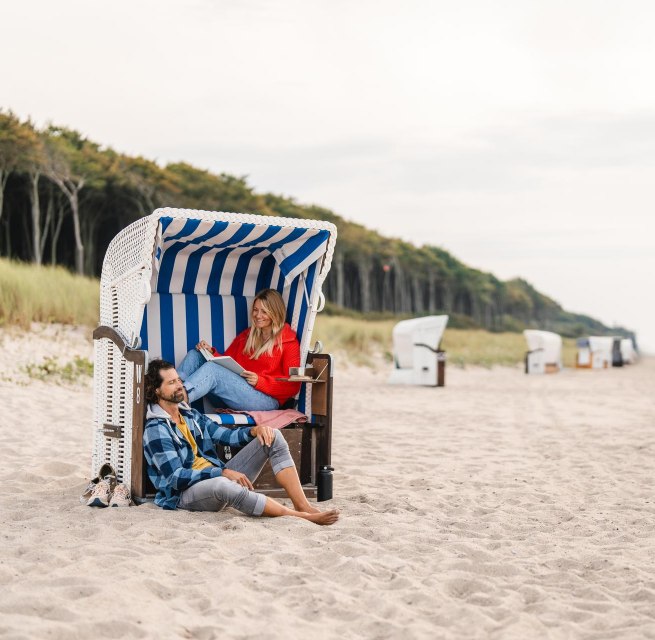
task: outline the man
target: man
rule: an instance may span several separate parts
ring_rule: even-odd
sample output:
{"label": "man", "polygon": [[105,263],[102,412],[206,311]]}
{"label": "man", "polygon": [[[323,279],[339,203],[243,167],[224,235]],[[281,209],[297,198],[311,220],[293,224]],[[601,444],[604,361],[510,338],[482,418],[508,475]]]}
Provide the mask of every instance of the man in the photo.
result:
{"label": "man", "polygon": [[[338,520],[338,510],[321,512],[307,502],[286,442],[279,432],[265,426],[245,427],[232,429],[218,425],[185,403],[183,383],[173,365],[162,360],[152,360],[145,377],[145,396],[149,403],[144,434],[144,449],[150,479],[157,490],[155,503],[166,509],[177,508],[200,511],[219,511],[228,505],[251,516],[295,516],[322,525],[331,525]],[[277,481],[285,490],[294,505],[294,510],[253,491],[253,484],[267,460],[270,462]],[[244,447],[226,465],[218,458],[215,445],[236,445]]]}

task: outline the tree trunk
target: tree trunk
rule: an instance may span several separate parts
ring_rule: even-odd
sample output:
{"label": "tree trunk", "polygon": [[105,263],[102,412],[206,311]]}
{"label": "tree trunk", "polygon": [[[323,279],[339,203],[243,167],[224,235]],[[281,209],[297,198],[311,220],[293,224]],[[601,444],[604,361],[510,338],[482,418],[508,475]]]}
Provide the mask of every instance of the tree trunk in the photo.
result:
{"label": "tree trunk", "polygon": [[391,274],[389,265],[385,265],[386,268],[383,277],[383,284],[382,307],[382,312],[392,311],[393,307],[391,291]]}
{"label": "tree trunk", "polygon": [[84,258],[84,272],[88,275],[95,275],[94,262],[95,262],[96,248],[94,238],[99,220],[97,216],[92,219],[88,216],[86,216],[82,223],[83,244],[85,253]]}
{"label": "tree trunk", "polygon": [[53,218],[53,228],[51,231],[51,263],[54,267],[56,263],[57,246],[65,213],[64,206],[58,203],[56,220]]}
{"label": "tree trunk", "polygon": [[70,198],[70,202],[73,219],[75,243],[76,247],[75,254],[75,258],[76,272],[82,276],[84,272],[84,246],[82,242],[80,224],[79,210],[78,187],[72,190]]}
{"label": "tree trunk", "polygon": [[424,308],[421,283],[420,278],[416,273],[412,277],[412,286],[413,298],[412,313],[423,314]]}
{"label": "tree trunk", "polygon": [[18,242],[17,253],[17,257],[20,259],[30,259],[31,255],[31,230],[30,226],[31,214],[28,210],[21,207],[19,211],[19,217],[23,240]]}
{"label": "tree trunk", "polygon": [[82,276],[84,272],[84,246],[82,241],[79,211],[79,192],[84,185],[84,179],[80,179],[76,185],[72,180],[63,178],[57,174],[51,174],[50,177],[66,196],[68,198],[73,218],[74,235],[75,243],[75,258],[76,272]]}
{"label": "tree trunk", "polygon": [[0,169],[0,220],[2,220],[4,197],[5,188],[10,172],[2,169]]}
{"label": "tree trunk", "polygon": [[433,313],[437,311],[436,292],[436,278],[434,273],[431,269],[428,274],[428,312]]}
{"label": "tree trunk", "polygon": [[339,252],[335,254],[336,287],[336,297],[335,301],[336,305],[343,309],[344,305],[344,260],[343,255]]}
{"label": "tree trunk", "polygon": [[29,193],[31,206],[32,232],[32,250],[34,262],[38,265],[42,265],[41,240],[41,221],[38,185],[40,176],[40,172],[37,171],[29,175],[31,186]]}
{"label": "tree trunk", "polygon": [[476,323],[476,324],[480,325],[482,324],[480,310],[479,300],[477,296],[476,292],[469,292],[470,310],[470,315]]}
{"label": "tree trunk", "polygon": [[493,312],[492,303],[486,303],[485,306],[484,316],[485,328],[488,330],[494,327],[494,316]]}
{"label": "tree trunk", "polygon": [[361,310],[364,314],[371,310],[370,272],[370,264],[368,260],[360,259],[358,263],[358,268],[360,276]]}
{"label": "tree trunk", "polygon": [[447,314],[453,313],[453,306],[454,302],[453,299],[453,295],[451,287],[446,283],[443,288],[444,296],[444,307]]}
{"label": "tree trunk", "polygon": [[45,219],[43,225],[43,232],[41,236],[40,247],[40,253],[42,257],[44,253],[45,245],[47,239],[51,221],[53,216],[53,211],[54,207],[52,194],[50,189],[50,195],[47,206],[46,211]]}
{"label": "tree trunk", "polygon": [[411,274],[403,272],[403,278],[401,294],[402,294],[402,309],[403,313],[411,315],[413,310],[412,304],[411,293]]}
{"label": "tree trunk", "polygon": [[394,281],[393,295],[394,303],[394,311],[397,313],[404,313],[403,302],[403,272],[399,263],[395,261],[394,268],[394,272],[395,276]]}
{"label": "tree trunk", "polygon": [[0,229],[3,225],[5,229],[4,233],[6,245],[7,253],[7,257],[9,257],[9,227],[7,219],[2,219],[3,208],[5,187],[9,176],[9,172],[4,170],[0,169]]}

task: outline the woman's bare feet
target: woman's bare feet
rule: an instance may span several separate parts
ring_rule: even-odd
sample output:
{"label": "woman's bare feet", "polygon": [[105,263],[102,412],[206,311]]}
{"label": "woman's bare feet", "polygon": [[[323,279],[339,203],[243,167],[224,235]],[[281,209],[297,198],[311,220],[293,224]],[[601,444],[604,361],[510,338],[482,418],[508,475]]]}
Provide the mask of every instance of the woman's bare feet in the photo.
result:
{"label": "woman's bare feet", "polygon": [[316,507],[315,507],[308,503],[307,508],[306,508],[300,510],[309,513],[321,513],[321,510]]}
{"label": "woman's bare feet", "polygon": [[323,512],[318,511],[311,513],[301,512],[297,515],[300,517],[306,519],[319,525],[331,525],[338,521],[339,515],[339,511],[335,509]]}
{"label": "woman's bare feet", "polygon": [[262,515],[268,517],[291,516],[305,519],[320,525],[330,525],[335,523],[339,517],[339,512],[337,509],[321,512],[312,507],[313,511],[311,512],[300,510],[291,509],[276,501],[271,498],[267,497]]}
{"label": "woman's bare feet", "polygon": [[294,503],[294,510],[306,513],[322,513],[322,511],[316,507],[312,505],[306,500],[302,501],[304,502]]}

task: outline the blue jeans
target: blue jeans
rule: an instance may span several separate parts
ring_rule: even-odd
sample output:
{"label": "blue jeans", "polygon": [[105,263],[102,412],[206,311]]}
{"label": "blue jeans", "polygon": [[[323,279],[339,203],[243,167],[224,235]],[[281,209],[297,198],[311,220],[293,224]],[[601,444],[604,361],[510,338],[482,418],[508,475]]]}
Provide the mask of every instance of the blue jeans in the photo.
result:
{"label": "blue jeans", "polygon": [[279,409],[278,401],[264,393],[257,390],[239,375],[213,362],[206,361],[203,355],[195,349],[187,353],[177,369],[187,391],[190,403],[207,395],[210,402],[219,408],[229,408],[235,410],[253,410],[262,411]]}
{"label": "blue jeans", "polygon": [[[248,515],[261,516],[267,500],[264,495],[252,491],[225,477],[221,476],[198,482],[182,492],[177,508],[195,511],[220,511],[228,505]],[[257,439],[253,440],[228,461],[226,468],[244,473],[253,484],[261,472],[266,460],[269,460],[275,475],[285,468],[295,466],[286,441],[280,432],[276,431],[274,439],[270,447],[261,444]]]}

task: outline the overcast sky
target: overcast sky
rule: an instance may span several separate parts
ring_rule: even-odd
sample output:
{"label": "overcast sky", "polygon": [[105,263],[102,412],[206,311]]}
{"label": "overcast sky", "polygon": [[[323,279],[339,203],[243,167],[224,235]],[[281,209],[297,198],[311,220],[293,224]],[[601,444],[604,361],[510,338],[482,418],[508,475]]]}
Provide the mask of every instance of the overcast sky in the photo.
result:
{"label": "overcast sky", "polygon": [[23,0],[3,6],[0,16],[0,106],[42,124],[49,121],[75,128],[100,143],[164,163],[181,160],[212,171],[244,175],[258,191],[270,191],[333,209],[336,213],[392,236],[443,247],[468,264],[506,279],[520,275],[568,309],[636,330],[642,346],[655,353],[655,307],[652,281],[655,276],[653,193],[655,186],[655,37],[655,3],[645,0],[509,0],[505,1],[377,0],[214,0],[116,0],[110,4],[87,0]]}

